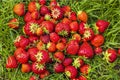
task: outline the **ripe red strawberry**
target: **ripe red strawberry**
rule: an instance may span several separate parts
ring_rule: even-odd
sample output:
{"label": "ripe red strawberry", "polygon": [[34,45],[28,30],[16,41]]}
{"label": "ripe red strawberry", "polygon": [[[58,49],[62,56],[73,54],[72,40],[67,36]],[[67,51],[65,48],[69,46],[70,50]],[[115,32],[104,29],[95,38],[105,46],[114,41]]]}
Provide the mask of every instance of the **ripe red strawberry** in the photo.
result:
{"label": "ripe red strawberry", "polygon": [[69,12],[68,18],[71,20],[75,21],[76,19],[77,21],[77,16],[75,12]]}
{"label": "ripe red strawberry", "polygon": [[84,61],[82,59],[78,58],[76,58],[75,60],[74,58],[73,66],[75,66],[77,68],[81,67],[82,65],[83,67]]}
{"label": "ripe red strawberry", "polygon": [[67,38],[63,37],[62,36],[60,42],[64,43],[65,45],[67,42]]}
{"label": "ripe red strawberry", "polygon": [[44,5],[46,4],[46,0],[39,0],[39,4]]}
{"label": "ripe red strawberry", "polygon": [[46,49],[46,45],[41,41],[39,42],[38,42],[36,47],[40,50],[45,50]]}
{"label": "ripe red strawberry", "polygon": [[67,18],[63,18],[61,22],[69,25],[72,21],[71,20]]}
{"label": "ripe red strawberry", "polygon": [[15,13],[19,16],[23,16],[25,12],[25,5],[23,3],[19,3],[15,5],[13,9],[14,13]]}
{"label": "ripe red strawberry", "polygon": [[63,18],[63,10],[60,8],[62,7],[56,6],[51,10],[51,14],[54,19],[61,20],[59,19]]}
{"label": "ripe red strawberry", "polygon": [[46,69],[44,64],[39,63],[35,62],[34,63],[33,61],[32,65],[31,69],[32,67],[32,72],[37,73],[35,74],[40,74],[45,72]]}
{"label": "ripe red strawberry", "polygon": [[104,36],[99,34],[95,35],[95,37],[91,40],[91,44],[96,47],[97,47],[101,46],[104,42]]}
{"label": "ripe red strawberry", "polygon": [[39,19],[40,15],[38,11],[35,11],[31,13],[32,20],[33,19]]}
{"label": "ripe red strawberry", "polygon": [[17,68],[18,66],[17,61],[14,56],[8,56],[7,60],[6,61],[6,68]]}
{"label": "ripe red strawberry", "polygon": [[49,58],[49,53],[46,51],[44,50],[40,50],[42,51],[38,51],[36,55],[35,55],[37,62],[42,63],[42,64],[48,62],[50,57]]}
{"label": "ripe red strawberry", "polygon": [[107,49],[105,53],[103,54],[104,56],[103,60],[104,59],[106,59],[107,62],[113,63],[117,58],[117,53],[115,49],[109,49],[111,48]]}
{"label": "ripe red strawberry", "polygon": [[56,50],[56,44],[52,42],[50,42],[47,44],[47,48],[49,52],[55,52]]}
{"label": "ripe red strawberry", "polygon": [[68,43],[67,47],[66,52],[67,50],[67,54],[73,55],[77,54],[79,49],[79,45],[77,41],[73,40],[72,40]]}
{"label": "ripe red strawberry", "polygon": [[42,29],[44,33],[48,34],[52,32],[53,32],[54,28],[54,24],[50,21],[43,21],[41,24]]}
{"label": "ripe red strawberry", "polygon": [[35,56],[38,52],[39,51],[38,48],[34,47],[32,47],[28,49],[29,56],[31,61],[35,62],[36,61],[36,57]]}
{"label": "ripe red strawberry", "polygon": [[48,35],[44,35],[40,36],[40,40],[44,43],[47,44],[50,40],[50,36]]}
{"label": "ripe red strawberry", "polygon": [[53,32],[51,33],[50,34],[50,40],[55,43],[57,43],[60,39],[60,37],[57,33]]}
{"label": "ripe red strawberry", "polygon": [[48,76],[50,73],[48,70],[45,70],[45,72],[39,75],[41,79],[42,79]]}
{"label": "ripe red strawberry", "polygon": [[68,24],[62,23],[58,23],[55,28],[55,32],[60,35],[63,36],[68,36],[70,32],[70,26]]}
{"label": "ripe red strawberry", "polygon": [[55,63],[54,67],[54,71],[57,73],[61,73],[64,72],[64,66],[60,63]]}
{"label": "ripe red strawberry", "polygon": [[85,75],[89,75],[88,74],[90,70],[90,66],[87,64],[86,64],[81,67],[80,68],[80,72]]}
{"label": "ripe red strawberry", "polygon": [[86,12],[84,11],[78,11],[78,14],[77,15],[78,19],[86,23],[88,19],[88,16]]}
{"label": "ripe red strawberry", "polygon": [[20,41],[20,47],[24,49],[30,44],[30,40],[27,38],[22,38]]}
{"label": "ripe red strawberry", "polygon": [[76,78],[77,74],[78,73],[76,68],[73,66],[69,66],[65,67],[65,73],[68,77],[72,78]]}
{"label": "ripe red strawberry", "polygon": [[78,24],[78,22],[76,21],[74,21],[70,23],[70,26],[71,32],[77,32],[79,27]]}
{"label": "ripe red strawberry", "polygon": [[29,3],[28,6],[28,10],[29,12],[33,12],[39,10],[40,8],[40,4],[34,1],[33,1]]}
{"label": "ripe red strawberry", "polygon": [[31,36],[30,35],[29,40],[31,43],[35,43],[39,40],[37,36]]}
{"label": "ripe red strawberry", "polygon": [[79,80],[86,80],[88,79],[84,76],[79,76]]}
{"label": "ripe red strawberry", "polygon": [[64,67],[65,66],[67,66],[71,65],[73,60],[71,59],[73,58],[65,58],[63,62]]}
{"label": "ripe red strawberry", "polygon": [[55,52],[54,55],[55,60],[61,63],[63,60],[64,62],[65,56],[63,52],[62,52]]}
{"label": "ripe red strawberry", "polygon": [[40,14],[43,15],[50,13],[50,11],[47,6],[43,5],[44,6],[41,6],[40,10]]}
{"label": "ripe red strawberry", "polygon": [[8,23],[8,26],[11,28],[15,29],[19,28],[19,22],[17,18],[15,18],[11,19]]}
{"label": "ripe red strawberry", "polygon": [[32,35],[36,35],[37,28],[39,28],[39,26],[36,21],[31,21],[27,23],[26,23],[24,27],[24,33],[31,36]]}
{"label": "ripe red strawberry", "polygon": [[27,22],[31,21],[32,19],[31,13],[29,12],[27,12],[24,17],[24,21]]}
{"label": "ripe red strawberry", "polygon": [[88,58],[92,58],[94,55],[93,50],[91,46],[88,42],[83,42],[83,43],[80,47],[78,53],[79,56],[82,56]]}
{"label": "ripe red strawberry", "polygon": [[86,23],[82,22],[80,22],[79,27],[79,32],[80,34],[84,34],[85,31],[88,27]]}
{"label": "ripe red strawberry", "polygon": [[94,50],[95,54],[97,55],[102,54],[102,50],[103,51],[101,47],[96,47]]}
{"label": "ripe red strawberry", "polygon": [[56,48],[61,51],[63,51],[64,50],[66,46],[63,42],[60,42],[56,44]]}
{"label": "ripe red strawberry", "polygon": [[118,50],[118,54],[120,55],[120,47]]}
{"label": "ripe red strawberry", "polygon": [[104,20],[99,20],[96,22],[96,26],[99,32],[102,33],[107,29],[110,23]]}
{"label": "ripe red strawberry", "polygon": [[68,16],[68,15],[71,10],[70,6],[68,5],[64,5],[66,6],[62,6],[62,10],[64,11],[64,16]]}
{"label": "ripe red strawberry", "polygon": [[28,63],[24,64],[22,64],[21,70],[23,73],[27,73],[31,71],[31,65]]}
{"label": "ripe red strawberry", "polygon": [[31,76],[29,80],[37,80],[36,76]]}
{"label": "ripe red strawberry", "polygon": [[81,41],[81,37],[80,34],[76,33],[72,35],[72,40],[75,40],[79,43]]}
{"label": "ripe red strawberry", "polygon": [[94,37],[94,32],[91,28],[87,28],[84,33],[83,36],[83,40],[86,41],[92,40]]}

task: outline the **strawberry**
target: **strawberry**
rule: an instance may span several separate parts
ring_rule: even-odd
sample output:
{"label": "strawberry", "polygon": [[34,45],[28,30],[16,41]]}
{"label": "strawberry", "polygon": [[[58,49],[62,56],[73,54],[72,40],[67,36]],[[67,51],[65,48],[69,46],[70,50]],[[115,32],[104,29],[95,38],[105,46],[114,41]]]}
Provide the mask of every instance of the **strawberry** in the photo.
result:
{"label": "strawberry", "polygon": [[46,0],[39,0],[39,4],[44,5],[46,4]]}
{"label": "strawberry", "polygon": [[80,72],[85,75],[89,75],[88,74],[90,70],[90,66],[87,64],[86,64],[81,67],[80,68]]}
{"label": "strawberry", "polygon": [[75,12],[69,12],[68,18],[71,20],[75,21],[76,19],[77,21],[77,16]]}
{"label": "strawberry", "polygon": [[67,42],[67,38],[63,37],[62,36],[60,42],[64,43],[65,45]]}
{"label": "strawberry", "polygon": [[69,25],[72,21],[71,20],[67,18],[63,18],[61,22]]}
{"label": "strawberry", "polygon": [[62,7],[56,6],[52,9],[51,10],[51,14],[53,18],[59,20],[63,18],[63,10],[60,8]]}
{"label": "strawberry", "polygon": [[96,47],[97,47],[101,46],[104,42],[104,36],[99,34],[95,35],[95,37],[91,40],[91,44]]}
{"label": "strawberry", "polygon": [[39,50],[37,49],[39,48],[33,47],[32,47],[28,49],[29,57],[30,55],[30,60],[34,62],[36,61],[36,57],[35,56]]}
{"label": "strawberry", "polygon": [[62,23],[61,22],[57,24],[55,28],[55,32],[60,35],[63,36],[68,36],[70,32],[70,26],[68,24]]}
{"label": "strawberry", "polygon": [[30,12],[27,12],[24,17],[24,21],[26,22],[30,22],[32,20],[32,16]]}
{"label": "strawberry", "polygon": [[35,62],[34,63],[33,61],[32,65],[31,69],[32,67],[32,72],[37,73],[35,74],[40,74],[45,72],[46,69],[44,64],[39,63]]}
{"label": "strawberry", "polygon": [[104,20],[98,20],[96,23],[96,27],[100,33],[103,33],[108,27],[110,23]]}
{"label": "strawberry", "polygon": [[54,67],[54,71],[57,73],[61,73],[64,72],[64,66],[60,63],[55,63]]}
{"label": "strawberry", "polygon": [[40,14],[43,15],[50,13],[50,11],[47,6],[43,5],[44,6],[41,6],[40,10]]}
{"label": "strawberry", "polygon": [[55,52],[56,50],[56,44],[52,42],[48,42],[50,43],[47,43],[47,48],[49,52]]}
{"label": "strawberry", "polygon": [[55,60],[61,63],[63,60],[64,62],[65,56],[63,52],[62,52],[55,52],[54,55]]}
{"label": "strawberry", "polygon": [[45,72],[39,75],[41,79],[42,79],[48,76],[50,73],[48,70],[45,70]]}
{"label": "strawberry", "polygon": [[51,1],[49,7],[50,5],[50,9],[52,9],[56,6],[59,6],[57,2],[55,1]]}
{"label": "strawberry", "polygon": [[38,29],[37,27],[36,35],[39,36],[43,35],[44,33],[41,27],[39,27]]}
{"label": "strawberry", "polygon": [[30,44],[30,40],[27,38],[22,38],[20,41],[20,47],[24,49],[28,47],[27,46]]}
{"label": "strawberry", "polygon": [[50,40],[55,43],[57,43],[60,39],[60,37],[57,33],[53,32],[51,33],[50,34]]}
{"label": "strawberry", "polygon": [[76,77],[78,72],[77,73],[77,69],[73,66],[68,66],[66,67],[65,68],[65,73],[68,77],[73,78],[75,78]]}
{"label": "strawberry", "polygon": [[67,66],[71,65],[73,60],[71,59],[73,58],[65,58],[63,62],[64,67],[65,66]]}
{"label": "strawberry", "polygon": [[72,40],[75,40],[79,43],[81,41],[81,37],[80,34],[76,33],[72,35]]}
{"label": "strawberry", "polygon": [[74,58],[73,66],[75,66],[77,68],[81,67],[82,65],[83,67],[84,61],[82,59],[78,58],[76,58],[75,60]]}
{"label": "strawberry", "polygon": [[28,63],[24,64],[22,64],[21,70],[23,73],[27,73],[31,71],[31,65]]}
{"label": "strawberry", "polygon": [[78,53],[79,56],[82,56],[88,58],[92,58],[94,54],[93,51],[92,47],[91,46],[88,42],[83,42],[83,43],[80,47]]}
{"label": "strawberry", "polygon": [[30,35],[29,40],[31,43],[35,43],[39,40],[37,36],[31,36]]}
{"label": "strawberry", "polygon": [[61,51],[63,51],[64,50],[66,46],[63,42],[60,42],[56,44],[56,48]]}
{"label": "strawberry", "polygon": [[48,62],[49,60],[49,53],[47,51],[43,50],[40,51],[39,50],[35,56],[37,61],[37,62],[42,63],[42,64]]}
{"label": "strawberry", "polygon": [[82,22],[80,22],[79,27],[79,32],[80,34],[84,34],[85,31],[88,27],[86,23]]}
{"label": "strawberry", "polygon": [[15,29],[19,28],[19,22],[17,18],[15,18],[11,19],[8,23],[8,26],[11,28]]}
{"label": "strawberry", "polygon": [[45,50],[46,49],[46,45],[41,41],[38,42],[36,47],[40,50]]}
{"label": "strawberry", "polygon": [[8,56],[7,60],[6,61],[6,68],[17,68],[18,66],[17,61],[14,56]]}
{"label": "strawberry", "polygon": [[76,21],[74,21],[70,23],[70,26],[71,32],[77,32],[79,27],[78,24],[78,22]]}
{"label": "strawberry", "polygon": [[88,19],[88,16],[86,12],[84,11],[78,11],[77,15],[78,19],[86,23]]}
{"label": "strawberry", "polygon": [[67,54],[73,55],[77,54],[77,53],[79,49],[79,45],[77,41],[73,40],[72,40],[68,43],[67,47],[66,52],[67,50]]}
{"label": "strawberry", "polygon": [[103,51],[101,47],[96,47],[94,50],[95,54],[97,55],[102,54],[102,50]]}
{"label": "strawberry", "polygon": [[44,17],[42,16],[37,20],[36,20],[39,25],[42,25],[40,24],[44,21]]}
{"label": "strawberry", "polygon": [[33,19],[39,19],[40,15],[38,11],[35,11],[31,13],[32,20]]}
{"label": "strawberry", "polygon": [[47,44],[50,40],[50,36],[48,35],[44,35],[40,36],[40,40],[44,43]]}
{"label": "strawberry", "polygon": [[18,15],[19,16],[23,16],[25,13],[25,7],[24,3],[19,3],[15,5],[13,9],[14,13]]}
{"label": "strawberry", "polygon": [[117,58],[117,53],[115,49],[110,49],[110,48],[106,50],[103,55],[104,55],[104,58],[102,59],[104,59],[108,62],[113,63]]}
{"label": "strawberry", "polygon": [[40,4],[34,1],[33,1],[29,3],[28,6],[28,10],[29,12],[33,12],[39,10],[40,8]]}
{"label": "strawberry", "polygon": [[30,76],[30,79],[28,80],[37,80],[36,77],[37,76]]}
{"label": "strawberry", "polygon": [[84,76],[79,76],[79,80],[86,80],[88,79]]}
{"label": "strawberry", "polygon": [[64,5],[66,6],[62,6],[62,10],[64,11],[64,16],[68,16],[68,15],[71,10],[70,6],[68,5]]}

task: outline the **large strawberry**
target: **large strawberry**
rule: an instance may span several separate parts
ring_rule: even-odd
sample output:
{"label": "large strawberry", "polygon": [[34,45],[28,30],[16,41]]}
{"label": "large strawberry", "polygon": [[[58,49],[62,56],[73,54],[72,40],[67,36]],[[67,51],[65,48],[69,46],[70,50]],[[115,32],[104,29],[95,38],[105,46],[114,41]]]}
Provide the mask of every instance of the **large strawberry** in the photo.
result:
{"label": "large strawberry", "polygon": [[64,61],[65,56],[63,52],[55,52],[54,55],[55,60],[61,63],[63,61]]}
{"label": "large strawberry", "polygon": [[11,19],[8,23],[8,26],[11,28],[15,29],[19,28],[19,22],[17,18],[15,18]]}
{"label": "large strawberry", "polygon": [[57,73],[65,72],[64,71],[64,66],[60,63],[55,63],[54,67],[54,71]]}
{"label": "large strawberry", "polygon": [[79,32],[80,34],[84,34],[85,31],[88,27],[86,23],[82,22],[80,22],[79,27]]}
{"label": "large strawberry", "polygon": [[51,33],[50,34],[50,40],[55,43],[57,43],[60,39],[60,37],[57,33],[53,32]]}
{"label": "large strawberry", "polygon": [[66,66],[67,66],[71,65],[73,61],[72,58],[65,58],[63,62],[63,65]]}
{"label": "large strawberry", "polygon": [[89,73],[90,69],[90,65],[86,64],[81,67],[80,68],[80,72],[85,75],[87,75]]}
{"label": "large strawberry", "polygon": [[99,32],[102,33],[107,29],[110,23],[104,20],[99,20],[96,22],[96,26]]}
{"label": "large strawberry", "polygon": [[65,73],[68,77],[73,78],[75,78],[77,75],[77,69],[73,66],[68,66],[66,67],[65,68]]}
{"label": "large strawberry", "polygon": [[81,59],[79,58],[75,58],[77,59],[74,59],[73,66],[75,66],[77,68],[81,67],[84,63],[85,62]]}
{"label": "large strawberry", "polygon": [[8,56],[6,63],[6,68],[17,68],[18,64],[17,65],[17,61],[14,56]]}
{"label": "large strawberry", "polygon": [[68,36],[70,32],[70,26],[67,24],[61,22],[57,24],[55,28],[55,32],[60,35],[63,36]]}
{"label": "large strawberry", "polygon": [[73,55],[77,54],[79,49],[79,45],[77,41],[76,40],[72,40],[68,43],[67,47],[66,52],[67,50],[67,54]]}
{"label": "large strawberry", "polygon": [[26,64],[22,64],[21,70],[23,73],[27,73],[31,71],[31,65],[28,63],[24,63]]}
{"label": "large strawberry", "polygon": [[40,14],[43,15],[50,13],[50,11],[48,7],[44,5],[42,6],[41,6],[40,10]]}
{"label": "large strawberry", "polygon": [[88,58],[92,58],[94,54],[93,51],[92,47],[91,46],[88,42],[83,42],[83,43],[80,47],[78,53],[79,56],[82,56]]}
{"label": "large strawberry", "polygon": [[29,12],[27,12],[24,17],[24,21],[27,22],[31,21],[32,19],[31,13]]}

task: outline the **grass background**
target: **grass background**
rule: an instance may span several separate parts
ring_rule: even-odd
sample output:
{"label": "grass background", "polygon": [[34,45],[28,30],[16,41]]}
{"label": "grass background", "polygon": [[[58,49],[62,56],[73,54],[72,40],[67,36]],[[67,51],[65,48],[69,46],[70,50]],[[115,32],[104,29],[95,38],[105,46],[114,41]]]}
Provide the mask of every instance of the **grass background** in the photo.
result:
{"label": "grass background", "polygon": [[[24,25],[23,18],[18,16],[13,13],[13,7],[16,3],[23,2],[27,5],[29,1],[31,0],[0,0],[0,80],[28,80],[30,76],[30,75],[34,74],[32,72],[30,73],[21,73],[20,69],[21,65],[19,65],[19,68],[10,70],[5,68],[6,58],[9,56],[7,55],[12,55],[15,49],[14,45],[13,47],[13,42],[16,36],[22,33],[22,26]],[[94,30],[94,26],[95,22],[99,19],[103,19],[106,20],[110,22],[110,26],[109,27],[104,34],[105,38],[105,42],[103,46],[102,46],[104,49],[111,48],[111,47],[116,49],[120,48],[120,0],[59,0],[59,4],[62,5],[70,5],[73,11],[85,10],[88,14],[89,18],[88,23]],[[85,60],[86,62],[87,63],[91,65],[91,70],[89,75],[87,76],[88,80],[120,80],[120,56],[118,56],[117,60],[113,63],[105,63],[107,62],[103,60],[102,56],[95,56],[94,59],[90,60]],[[11,29],[7,26],[7,22],[12,18],[14,18],[14,17],[18,18],[20,22],[20,29],[17,31],[13,29]],[[58,74],[54,73],[44,79],[45,80],[70,80],[63,74]],[[48,67],[51,71],[52,67],[49,66]],[[26,10],[27,8],[27,6],[26,5]]]}

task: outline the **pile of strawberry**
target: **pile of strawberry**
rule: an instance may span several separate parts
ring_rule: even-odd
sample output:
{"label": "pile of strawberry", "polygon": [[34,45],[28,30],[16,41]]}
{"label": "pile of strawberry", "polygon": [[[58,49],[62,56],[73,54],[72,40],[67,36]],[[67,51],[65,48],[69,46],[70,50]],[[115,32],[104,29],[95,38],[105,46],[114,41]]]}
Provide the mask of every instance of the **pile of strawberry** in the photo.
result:
{"label": "pile of strawberry", "polygon": [[[104,44],[105,39],[103,35],[102,35],[109,25],[109,22],[108,22],[104,20],[97,20],[95,28],[97,29],[98,33],[96,34],[94,30],[87,24],[88,16],[86,12],[84,11],[78,11],[78,13],[75,12],[71,10],[70,6],[66,5],[67,6],[61,6],[55,1],[57,0],[51,0],[49,5],[46,5],[46,0],[41,0],[37,1],[33,1],[29,2],[27,11],[25,11],[25,4],[23,3],[19,3],[14,6],[13,11],[13,12],[19,16],[23,16],[25,24],[24,23],[23,29],[24,35],[20,35],[16,38],[14,42],[14,47],[15,45],[16,49],[14,52],[14,55],[10,55],[7,60],[6,64],[6,68],[17,68],[19,63],[20,65],[21,63],[21,72],[25,73],[32,72],[39,75],[40,78],[43,78],[51,74],[51,71],[47,70],[47,66],[51,63],[53,67],[53,71],[56,73],[63,73],[71,79],[69,80],[87,80],[86,76],[89,74],[91,68],[89,64],[86,64],[82,58],[90,59],[94,57],[94,55],[104,55],[104,58],[106,61],[111,63],[115,61],[117,57],[117,53],[116,50],[114,49],[110,49],[110,48],[104,51],[103,51],[101,46]],[[9,27],[17,30],[19,27],[19,22],[17,18],[14,18],[9,21],[8,25]],[[32,76],[31,75],[30,80],[36,80],[35,77],[36,76]],[[77,56],[75,57],[73,59],[73,56]],[[119,51],[118,53],[120,53],[120,49]]]}

